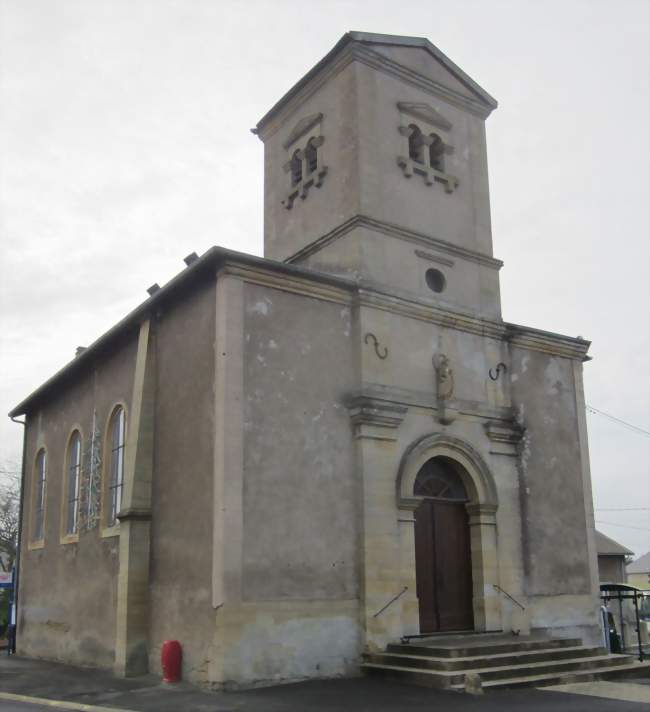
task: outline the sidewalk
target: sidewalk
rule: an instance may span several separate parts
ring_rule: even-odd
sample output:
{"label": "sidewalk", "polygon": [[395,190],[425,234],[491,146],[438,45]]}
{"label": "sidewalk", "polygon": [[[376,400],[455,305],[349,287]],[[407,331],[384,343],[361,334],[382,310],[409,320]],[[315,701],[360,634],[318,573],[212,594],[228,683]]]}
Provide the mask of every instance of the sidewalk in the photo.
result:
{"label": "sidewalk", "polygon": [[[474,712],[552,712],[641,712],[648,709],[647,704],[623,701],[626,696],[616,699],[533,689],[494,692],[479,696],[426,689],[383,680],[363,678],[317,681],[238,692],[222,693],[203,692],[185,683],[174,685],[162,685],[158,677],[150,676],[126,679],[114,677],[110,672],[0,655],[0,712],[3,708],[3,693],[9,693],[47,700],[57,700],[75,703],[78,710],[84,705],[137,712],[402,712]],[[58,710],[67,709],[59,705]]]}

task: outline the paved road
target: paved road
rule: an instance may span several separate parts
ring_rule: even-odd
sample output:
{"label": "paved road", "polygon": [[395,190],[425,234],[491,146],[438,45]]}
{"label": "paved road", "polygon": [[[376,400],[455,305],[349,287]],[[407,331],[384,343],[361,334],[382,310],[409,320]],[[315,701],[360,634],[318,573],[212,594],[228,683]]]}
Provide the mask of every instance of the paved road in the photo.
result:
{"label": "paved road", "polygon": [[645,712],[650,708],[647,703],[627,701],[624,694],[625,683],[616,683],[609,691],[620,699],[610,699],[600,696],[534,689],[497,691],[478,696],[421,688],[381,679],[365,678],[325,680],[228,693],[209,693],[201,691],[185,683],[163,686],[155,675],[138,678],[117,678],[107,671],[86,669],[17,657],[7,658],[0,656],[0,712],[21,712],[65,710],[67,705],[61,702],[58,707],[20,702],[1,698],[8,693],[75,702],[77,711],[84,704],[87,710],[109,708],[142,712]]}
{"label": "paved road", "polygon": [[[141,694],[126,699],[94,700],[99,706],[86,708],[99,710],[104,707],[157,712],[644,712],[649,709],[647,704],[598,697],[530,689],[498,692],[475,697],[458,693],[431,691],[390,682],[346,680],[333,683],[310,683],[214,696],[212,700],[189,698],[182,694],[167,693],[164,698],[153,694],[150,699]],[[0,712],[63,712],[66,708],[0,700]]]}
{"label": "paved road", "polygon": [[[53,712],[54,708],[50,706],[35,705],[30,703],[18,702],[0,701],[0,712]],[[65,711],[59,708],[61,712]]]}

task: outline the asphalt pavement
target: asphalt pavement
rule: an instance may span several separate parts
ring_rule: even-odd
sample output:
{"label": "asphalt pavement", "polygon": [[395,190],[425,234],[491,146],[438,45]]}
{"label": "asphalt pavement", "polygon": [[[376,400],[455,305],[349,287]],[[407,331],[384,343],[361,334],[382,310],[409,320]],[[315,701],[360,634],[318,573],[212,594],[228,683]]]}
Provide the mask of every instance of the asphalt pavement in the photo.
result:
{"label": "asphalt pavement", "polygon": [[[375,678],[361,678],[314,681],[234,692],[204,692],[186,683],[164,685],[154,676],[127,679],[114,677],[110,671],[101,671],[21,658],[0,656],[0,712],[29,712],[33,710],[81,710],[85,712],[126,712],[263,712],[541,712],[647,712],[650,708],[648,703],[626,701],[634,698],[623,692],[631,689],[637,693],[650,689],[634,681],[620,683],[621,687],[608,687],[610,697],[601,697],[584,690],[579,694],[556,690],[530,689],[494,691],[477,696],[453,692],[427,689]],[[23,699],[7,699],[7,695],[20,695]],[[43,704],[34,704],[35,700],[43,700]]]}
{"label": "asphalt pavement", "polygon": [[52,712],[52,708],[23,702],[12,702],[2,701],[0,704],[0,709],[3,712]]}

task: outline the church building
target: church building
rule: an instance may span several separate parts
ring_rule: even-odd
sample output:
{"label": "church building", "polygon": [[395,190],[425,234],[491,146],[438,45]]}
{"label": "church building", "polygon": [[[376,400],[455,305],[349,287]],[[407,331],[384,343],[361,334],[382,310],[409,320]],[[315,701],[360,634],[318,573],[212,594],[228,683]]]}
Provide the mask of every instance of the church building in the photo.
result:
{"label": "church building", "polygon": [[363,657],[406,637],[450,631],[542,633],[597,644],[600,639],[598,581],[582,371],[590,342],[502,320],[499,275],[503,263],[493,255],[484,124],[498,102],[430,42],[420,38],[350,32],[270,109],[253,130],[264,145],[264,258],[215,247],[200,256],[189,255],[183,270],[124,318],[10,412],[26,419],[17,644],[21,655],[114,669],[120,674],[159,673],[162,641],[181,642],[185,679],[214,689],[359,673]]}

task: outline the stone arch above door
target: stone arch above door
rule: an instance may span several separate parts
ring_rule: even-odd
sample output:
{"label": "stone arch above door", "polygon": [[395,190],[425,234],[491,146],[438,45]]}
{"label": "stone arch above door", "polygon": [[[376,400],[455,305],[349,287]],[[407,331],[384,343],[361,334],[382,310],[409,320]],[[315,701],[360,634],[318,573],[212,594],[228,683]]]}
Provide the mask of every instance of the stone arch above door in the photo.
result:
{"label": "stone arch above door", "polygon": [[[466,507],[469,517],[473,597],[474,625],[477,631],[501,631],[501,611],[497,592],[494,586],[499,584],[496,518],[498,499],[496,484],[488,466],[480,454],[470,445],[461,439],[442,433],[435,433],[421,437],[407,448],[402,457],[396,479],[397,510],[414,512],[425,498],[414,494],[414,486],[417,475],[424,464],[432,458],[441,457],[447,458],[459,464],[458,473],[461,477],[469,498]],[[415,556],[412,562],[412,578],[415,582]]]}
{"label": "stone arch above door", "polygon": [[497,489],[492,475],[487,465],[479,453],[470,445],[461,439],[441,433],[434,433],[422,437],[409,446],[402,457],[398,471],[396,484],[397,506],[400,510],[416,510],[423,498],[413,495],[415,481],[419,471],[426,462],[434,457],[443,456],[454,460],[462,466],[459,470],[469,497],[468,510],[470,514],[479,504],[483,509],[495,512],[498,506]]}

